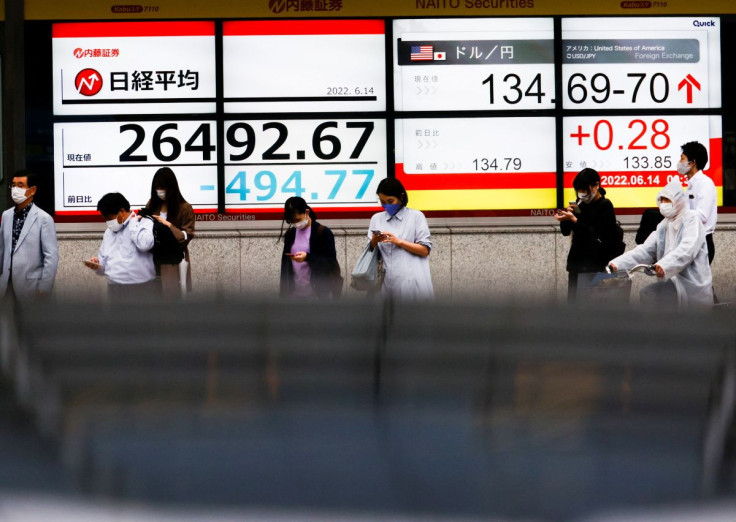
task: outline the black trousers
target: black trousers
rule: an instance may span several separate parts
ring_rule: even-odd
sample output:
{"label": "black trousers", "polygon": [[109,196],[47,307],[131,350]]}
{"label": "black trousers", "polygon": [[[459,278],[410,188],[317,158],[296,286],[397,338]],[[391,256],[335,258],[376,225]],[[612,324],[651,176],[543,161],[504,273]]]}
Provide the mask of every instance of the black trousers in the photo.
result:
{"label": "black trousers", "polygon": [[706,241],[708,252],[709,265],[710,263],[711,265],[715,255],[715,248],[712,236],[712,233],[706,235]]}
{"label": "black trousers", "polygon": [[578,297],[579,291],[583,292],[587,292],[588,289],[592,280],[595,275],[595,272],[576,272],[570,271],[568,274],[568,302],[572,303],[576,301]]}

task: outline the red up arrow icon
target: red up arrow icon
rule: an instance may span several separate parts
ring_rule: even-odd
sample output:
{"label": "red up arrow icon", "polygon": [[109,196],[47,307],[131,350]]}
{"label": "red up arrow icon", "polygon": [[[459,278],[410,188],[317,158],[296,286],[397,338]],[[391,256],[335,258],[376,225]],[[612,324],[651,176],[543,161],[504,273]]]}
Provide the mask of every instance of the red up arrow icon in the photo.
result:
{"label": "red up arrow icon", "polygon": [[678,85],[678,91],[685,87],[686,87],[686,103],[691,104],[693,97],[693,87],[698,88],[696,89],[701,90],[701,85],[692,75],[688,74]]}

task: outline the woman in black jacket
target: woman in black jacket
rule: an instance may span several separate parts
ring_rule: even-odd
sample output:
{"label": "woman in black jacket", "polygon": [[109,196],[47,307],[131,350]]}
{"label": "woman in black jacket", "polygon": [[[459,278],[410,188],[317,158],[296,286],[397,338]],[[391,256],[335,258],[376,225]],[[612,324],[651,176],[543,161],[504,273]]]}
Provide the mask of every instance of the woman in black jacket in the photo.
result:
{"label": "woman in black jacket", "polygon": [[577,195],[577,202],[569,206],[564,210],[558,210],[555,215],[564,236],[572,235],[572,241],[567,260],[568,282],[568,300],[573,301],[577,293],[578,275],[584,273],[594,273],[603,271],[609,261],[624,251],[620,228],[617,223],[613,205],[605,196],[605,189],[600,186],[600,176],[594,169],[586,168],[579,172],[572,183]]}
{"label": "woman in black jacket", "polygon": [[340,275],[340,269],[336,256],[334,236],[330,229],[316,221],[316,214],[302,197],[290,197],[285,203],[283,221],[291,225],[284,235],[284,246],[281,267],[280,296],[298,298],[302,297],[324,299],[337,298],[341,295],[343,279]]}

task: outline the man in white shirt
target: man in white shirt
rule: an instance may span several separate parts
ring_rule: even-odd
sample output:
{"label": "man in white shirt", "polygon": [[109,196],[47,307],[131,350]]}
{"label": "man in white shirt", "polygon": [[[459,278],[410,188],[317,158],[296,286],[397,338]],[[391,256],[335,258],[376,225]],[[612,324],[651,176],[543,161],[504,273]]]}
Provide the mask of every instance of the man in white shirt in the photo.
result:
{"label": "man in white shirt", "polygon": [[150,219],[140,219],[135,213],[130,211],[130,204],[121,193],[108,193],[99,200],[97,209],[106,221],[107,229],[104,234],[98,257],[94,257],[83,263],[98,274],[106,277],[108,284],[108,294],[111,300],[117,301],[126,300],[140,300],[158,295],[154,262],[151,250],[154,244],[153,223]]}
{"label": "man in white shirt", "polygon": [[713,261],[715,250],[712,236],[717,222],[717,193],[714,182],[702,172],[708,161],[708,153],[706,149],[701,143],[693,141],[682,145],[682,152],[678,168],[679,173],[688,177],[688,186],[686,192],[686,196],[689,208],[697,213],[705,230],[709,264]]}

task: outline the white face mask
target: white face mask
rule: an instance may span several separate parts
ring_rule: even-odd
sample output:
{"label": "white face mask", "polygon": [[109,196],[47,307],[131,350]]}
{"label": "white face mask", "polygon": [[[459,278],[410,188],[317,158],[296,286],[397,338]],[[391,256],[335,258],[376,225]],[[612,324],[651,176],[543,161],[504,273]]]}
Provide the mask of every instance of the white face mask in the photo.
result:
{"label": "white face mask", "polygon": [[666,218],[670,218],[674,216],[675,212],[675,209],[672,203],[660,203],[659,206],[660,213]]}
{"label": "white face mask", "polygon": [[309,222],[309,221],[306,217],[305,219],[296,223],[294,223],[294,225],[297,229],[302,230],[304,229],[308,226]]}
{"label": "white face mask", "polygon": [[578,197],[582,202],[586,203],[590,203],[594,200],[596,193],[592,191],[587,194],[583,193],[578,193]]}
{"label": "white face mask", "polygon": [[166,199],[166,190],[156,190],[156,193],[159,199],[164,200]]}
{"label": "white face mask", "polygon": [[115,219],[109,220],[105,222],[108,229],[109,229],[113,232],[118,232],[122,226],[122,224],[118,222],[116,217]]}
{"label": "white face mask", "polygon": [[684,175],[688,174],[691,168],[689,165],[690,162],[684,161],[682,161],[677,163],[677,172],[682,175]]}
{"label": "white face mask", "polygon": [[16,204],[20,204],[24,202],[29,197],[25,195],[27,190],[26,188],[12,187],[11,190],[11,198]]}

